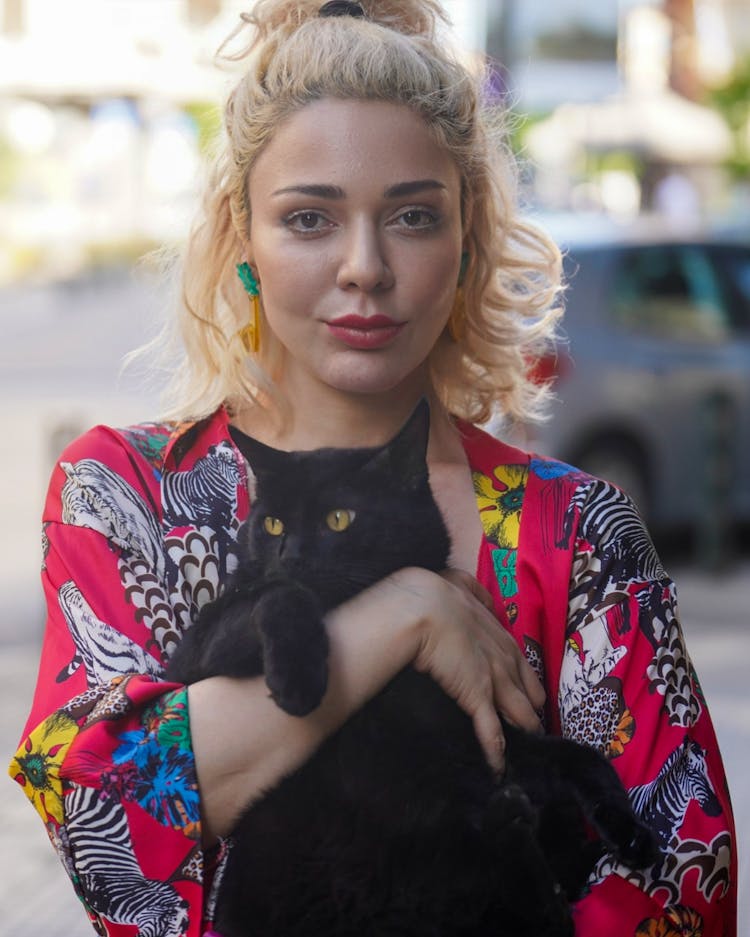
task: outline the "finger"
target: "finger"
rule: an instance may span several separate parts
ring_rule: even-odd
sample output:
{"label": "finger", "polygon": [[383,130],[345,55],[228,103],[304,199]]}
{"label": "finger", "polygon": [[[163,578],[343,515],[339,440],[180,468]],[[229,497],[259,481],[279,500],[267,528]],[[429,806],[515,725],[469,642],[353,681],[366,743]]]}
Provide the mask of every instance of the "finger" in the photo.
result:
{"label": "finger", "polygon": [[465,589],[487,609],[492,613],[494,609],[494,603],[491,595],[487,589],[473,576],[463,570],[457,569],[447,569],[442,574],[445,579],[457,586]]}
{"label": "finger", "polygon": [[535,671],[510,633],[505,630],[494,618],[490,621],[485,618],[478,622],[482,631],[490,640],[491,644],[486,650],[489,655],[493,656],[493,649],[507,657],[506,665],[509,669],[509,676],[516,686],[527,695],[534,709],[538,710],[543,706],[546,700],[546,692]]}
{"label": "finger", "polygon": [[504,718],[514,725],[529,732],[537,733],[541,732],[543,728],[536,710],[529,698],[525,690],[503,676],[495,679],[494,686],[495,690],[494,697],[495,705]]}
{"label": "finger", "polygon": [[491,705],[484,703],[476,711],[472,719],[475,732],[490,767],[496,774],[502,774],[505,767],[505,740],[500,719]]}
{"label": "finger", "polygon": [[525,690],[532,704],[536,710],[542,709],[546,701],[546,692],[536,672],[526,658],[522,658],[522,664],[520,670]]}

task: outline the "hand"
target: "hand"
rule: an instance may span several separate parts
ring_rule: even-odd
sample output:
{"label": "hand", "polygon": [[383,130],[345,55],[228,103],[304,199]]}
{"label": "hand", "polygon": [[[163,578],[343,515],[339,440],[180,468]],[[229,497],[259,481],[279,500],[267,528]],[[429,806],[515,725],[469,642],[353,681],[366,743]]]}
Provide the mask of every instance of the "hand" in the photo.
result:
{"label": "hand", "polygon": [[493,769],[501,771],[504,765],[504,738],[498,711],[510,722],[530,731],[542,730],[536,711],[544,704],[544,690],[514,639],[500,624],[493,613],[491,596],[472,576],[460,571],[448,570],[439,577],[424,570],[408,569],[394,575],[411,594],[425,602],[421,619],[419,648],[412,665],[417,669],[430,674],[472,719],[477,736]]}

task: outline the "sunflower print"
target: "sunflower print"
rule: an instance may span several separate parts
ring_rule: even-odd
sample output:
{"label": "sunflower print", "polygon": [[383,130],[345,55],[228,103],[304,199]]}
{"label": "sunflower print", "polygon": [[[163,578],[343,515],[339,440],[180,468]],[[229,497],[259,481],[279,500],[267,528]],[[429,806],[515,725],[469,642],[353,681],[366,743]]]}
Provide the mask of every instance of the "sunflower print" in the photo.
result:
{"label": "sunflower print", "polygon": [[703,937],[703,918],[696,910],[680,905],[676,905],[666,909],[662,917],[646,919],[640,923],[636,931],[635,937]]}
{"label": "sunflower print", "polygon": [[528,475],[528,465],[501,465],[494,469],[491,477],[478,472],[473,472],[473,483],[484,531],[487,538],[495,546],[508,550],[517,548],[519,539],[521,511]]}
{"label": "sunflower print", "polygon": [[78,724],[64,712],[56,712],[38,726],[24,741],[11,762],[9,773],[22,787],[35,808],[46,824],[53,822],[59,825],[63,823],[63,788],[59,772],[69,747],[78,732]]}

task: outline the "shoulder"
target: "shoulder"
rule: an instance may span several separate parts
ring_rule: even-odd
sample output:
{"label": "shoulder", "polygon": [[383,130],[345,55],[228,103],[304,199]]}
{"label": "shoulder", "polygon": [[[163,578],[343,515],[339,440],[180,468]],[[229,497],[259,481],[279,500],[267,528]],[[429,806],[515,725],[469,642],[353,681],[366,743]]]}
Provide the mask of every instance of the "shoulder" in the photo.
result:
{"label": "shoulder", "polygon": [[48,520],[66,514],[66,505],[72,502],[95,504],[114,499],[121,502],[142,504],[144,512],[157,513],[161,498],[159,493],[164,475],[180,466],[194,462],[209,450],[213,442],[226,439],[226,415],[222,409],[202,421],[181,423],[167,422],[148,422],[121,428],[103,425],[95,426],[70,443],[58,458],[52,472],[45,513]]}
{"label": "shoulder", "polygon": [[494,467],[501,465],[529,465],[532,454],[507,443],[476,425],[459,420],[456,425],[461,437],[462,444],[472,470],[490,474]]}
{"label": "shoulder", "polygon": [[227,416],[223,408],[201,420],[145,422],[122,427],[99,425],[92,428],[70,443],[63,451],[57,461],[58,465],[91,462],[100,463],[125,478],[151,476],[158,483],[166,471],[179,468],[192,455],[194,461],[206,453],[213,444],[228,440]]}
{"label": "shoulder", "polygon": [[636,506],[629,494],[610,482],[590,474],[568,463],[510,445],[477,427],[462,423],[460,428],[472,470],[492,478],[494,487],[499,483],[513,483],[523,490],[523,510],[520,515],[526,519],[525,527],[530,526],[543,533],[546,544],[574,554],[582,546],[590,553],[629,555],[636,560],[651,577],[661,579],[665,574],[657,557],[652,541]]}

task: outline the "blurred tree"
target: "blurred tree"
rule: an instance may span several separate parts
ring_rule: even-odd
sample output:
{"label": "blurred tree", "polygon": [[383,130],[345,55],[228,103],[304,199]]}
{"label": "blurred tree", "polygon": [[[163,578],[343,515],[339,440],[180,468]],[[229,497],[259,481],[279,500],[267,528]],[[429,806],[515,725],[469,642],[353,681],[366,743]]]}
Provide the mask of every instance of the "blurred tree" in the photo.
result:
{"label": "blurred tree", "polygon": [[734,151],[728,163],[728,168],[733,177],[738,180],[750,180],[750,56],[737,65],[729,80],[725,84],[710,90],[710,102],[723,116],[732,131],[734,143]]}
{"label": "blurred tree", "polygon": [[198,146],[202,155],[210,155],[222,125],[221,108],[218,104],[211,102],[202,102],[196,101],[185,105],[184,110],[194,122],[198,131]]}

